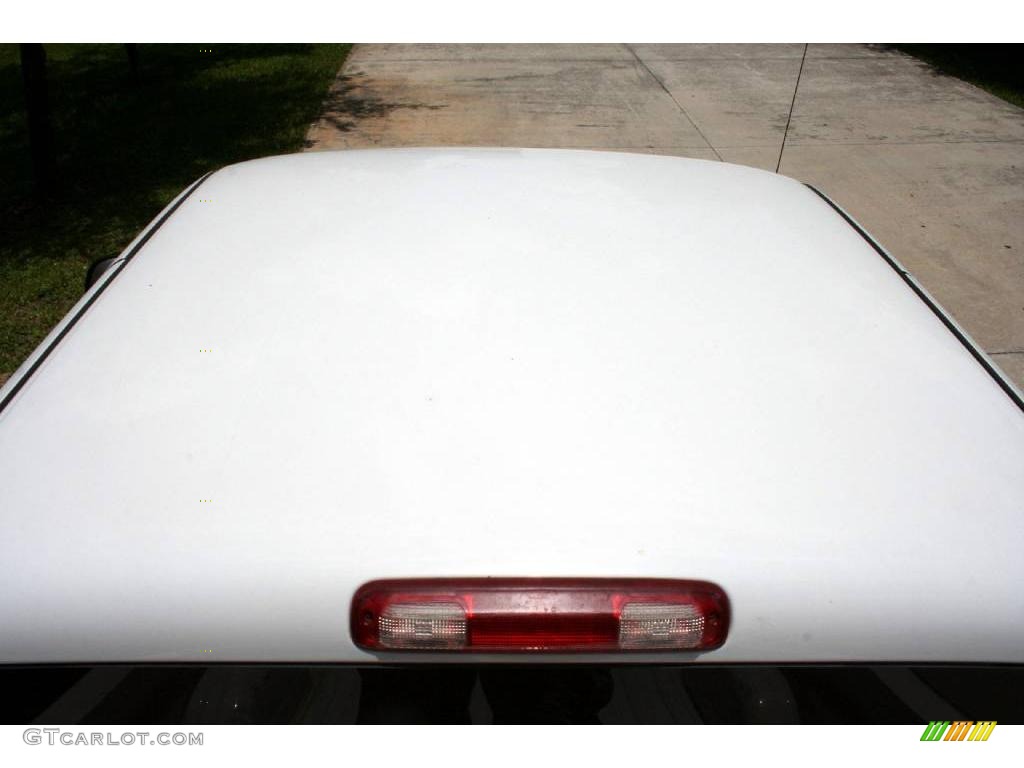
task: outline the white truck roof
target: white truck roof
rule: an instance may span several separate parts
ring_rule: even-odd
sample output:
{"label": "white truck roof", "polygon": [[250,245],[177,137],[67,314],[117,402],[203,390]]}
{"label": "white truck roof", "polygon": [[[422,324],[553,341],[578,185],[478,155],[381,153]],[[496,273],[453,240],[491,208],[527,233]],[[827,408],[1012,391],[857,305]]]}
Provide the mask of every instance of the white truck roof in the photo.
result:
{"label": "white truck roof", "polygon": [[[181,195],[159,226],[151,226],[0,391],[0,662],[284,661],[369,663],[390,657],[359,651],[348,633],[348,608],[355,589],[370,579],[443,576],[658,577],[703,579],[722,585],[732,602],[732,625],[725,646],[709,653],[608,656],[614,661],[1024,661],[1024,417],[1012,386],[986,369],[889,262],[818,194],[794,180],[744,167],[676,158],[578,150],[351,150],[270,158],[224,168]],[[523,657],[422,654],[417,661],[506,661]]]}

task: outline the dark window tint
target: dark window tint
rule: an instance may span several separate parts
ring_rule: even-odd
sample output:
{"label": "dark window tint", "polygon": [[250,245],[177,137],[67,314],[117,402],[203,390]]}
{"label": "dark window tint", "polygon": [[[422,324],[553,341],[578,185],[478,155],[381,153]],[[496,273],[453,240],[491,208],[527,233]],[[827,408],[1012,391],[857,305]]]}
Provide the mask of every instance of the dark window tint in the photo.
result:
{"label": "dark window tint", "polygon": [[3,723],[152,724],[277,723],[880,723],[906,724],[958,719],[1024,723],[1024,667],[909,667],[856,665],[772,667],[760,666],[610,667],[588,666],[383,668],[214,666],[0,668],[0,688],[5,692],[0,717]]}

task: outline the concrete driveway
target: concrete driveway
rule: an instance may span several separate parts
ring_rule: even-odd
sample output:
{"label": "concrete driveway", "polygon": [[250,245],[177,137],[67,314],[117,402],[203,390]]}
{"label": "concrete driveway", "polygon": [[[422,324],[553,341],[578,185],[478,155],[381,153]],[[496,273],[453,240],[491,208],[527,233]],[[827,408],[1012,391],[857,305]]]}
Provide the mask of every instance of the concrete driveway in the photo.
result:
{"label": "concrete driveway", "polygon": [[450,145],[593,148],[668,154],[726,161],[774,170],[781,157],[780,172],[815,185],[844,207],[920,280],[1012,378],[1024,388],[1024,111],[959,80],[935,74],[929,67],[904,54],[871,46],[819,45],[804,45],[610,45],[357,45],[336,80],[321,118],[309,129],[309,149]]}

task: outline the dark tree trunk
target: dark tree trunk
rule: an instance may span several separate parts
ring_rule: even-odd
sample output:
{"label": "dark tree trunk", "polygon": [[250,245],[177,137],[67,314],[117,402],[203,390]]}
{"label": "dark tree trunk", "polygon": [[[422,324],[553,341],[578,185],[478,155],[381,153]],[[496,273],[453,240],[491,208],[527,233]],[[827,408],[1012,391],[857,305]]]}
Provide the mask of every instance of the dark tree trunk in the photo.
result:
{"label": "dark tree trunk", "polygon": [[44,196],[53,190],[55,178],[54,165],[53,139],[46,79],[46,55],[42,44],[20,44],[20,53],[25,92],[31,155],[36,195]]}
{"label": "dark tree trunk", "polygon": [[133,80],[138,80],[139,63],[138,44],[124,44],[129,63],[131,73]]}

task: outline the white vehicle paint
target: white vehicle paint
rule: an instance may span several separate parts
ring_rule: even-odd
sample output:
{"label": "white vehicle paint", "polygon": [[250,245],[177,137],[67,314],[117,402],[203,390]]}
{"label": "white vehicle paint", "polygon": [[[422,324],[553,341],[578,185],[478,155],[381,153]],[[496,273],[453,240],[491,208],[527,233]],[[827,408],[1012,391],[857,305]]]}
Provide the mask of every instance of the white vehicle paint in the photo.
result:
{"label": "white vehicle paint", "polygon": [[[655,156],[547,150],[378,150],[286,156],[218,170],[176,203],[177,209],[83,299],[92,306],[58,328],[0,394],[0,662],[280,661],[369,663],[401,657],[360,652],[349,636],[348,609],[354,590],[370,579],[439,576],[691,577],[721,584],[732,602],[732,627],[724,647],[711,652],[571,657],[579,660],[736,662],[841,661],[1024,662],[1024,417],[1011,384],[992,375],[866,240],[813,191],[790,179],[738,166]],[[507,661],[524,657],[423,655],[417,661]]]}

